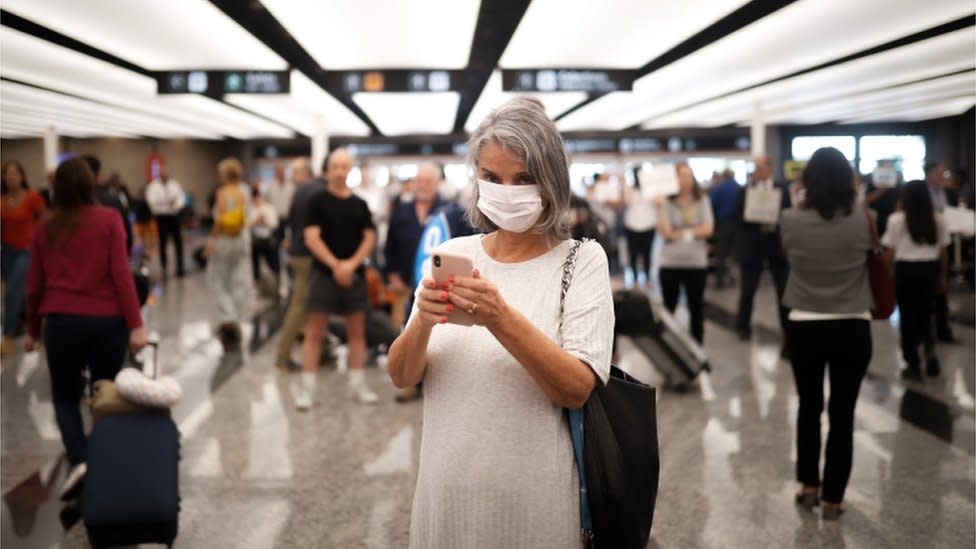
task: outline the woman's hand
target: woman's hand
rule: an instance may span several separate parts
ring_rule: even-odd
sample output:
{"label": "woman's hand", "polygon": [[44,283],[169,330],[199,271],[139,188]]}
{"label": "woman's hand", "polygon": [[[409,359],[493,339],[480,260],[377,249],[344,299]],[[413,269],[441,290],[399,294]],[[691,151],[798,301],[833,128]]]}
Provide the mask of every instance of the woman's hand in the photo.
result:
{"label": "woman's hand", "polygon": [[446,315],[455,311],[455,305],[449,302],[449,292],[450,282],[446,283],[439,289],[435,280],[428,278],[422,281],[423,288],[419,291],[417,303],[419,315],[419,319],[424,327],[428,329],[437,324],[442,324],[448,321]]}
{"label": "woman's hand", "polygon": [[133,353],[137,352],[147,345],[148,341],[148,333],[145,326],[142,326],[131,331],[130,336],[130,347]]}
{"label": "woman's hand", "polygon": [[25,352],[34,352],[37,348],[37,341],[29,334],[25,336],[23,345]]}
{"label": "woman's hand", "polygon": [[451,303],[461,310],[466,311],[472,316],[476,324],[484,326],[491,330],[501,319],[505,318],[508,309],[507,305],[494,284],[488,280],[482,279],[479,271],[475,269],[470,277],[458,277],[449,287],[449,296]]}
{"label": "woman's hand", "polygon": [[666,199],[667,198],[663,195],[658,195],[654,197],[653,202],[656,206],[660,207],[664,206]]}

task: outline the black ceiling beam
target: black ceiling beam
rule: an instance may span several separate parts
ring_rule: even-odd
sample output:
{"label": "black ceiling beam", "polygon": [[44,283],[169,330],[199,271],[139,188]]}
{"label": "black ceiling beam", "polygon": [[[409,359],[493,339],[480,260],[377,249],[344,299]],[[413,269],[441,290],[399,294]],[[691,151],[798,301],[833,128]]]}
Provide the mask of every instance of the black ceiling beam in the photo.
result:
{"label": "black ceiling beam", "polygon": [[530,0],[482,0],[472,41],[469,60],[463,77],[459,103],[453,130],[455,134],[463,133],[465,124],[475,104],[481,95],[492,73],[497,67],[500,59],[508,45],[528,7]]}
{"label": "black ceiling beam", "polygon": [[152,72],[140,66],[62,34],[5,10],[0,9],[0,24],[7,27],[72,50],[146,76],[153,76]]}
{"label": "black ceiling beam", "polygon": [[363,110],[346,94],[341,90],[330,87],[326,77],[327,73],[269,11],[257,0],[244,1],[238,0],[211,0],[211,3],[253,35],[288,63],[292,68],[297,69],[335,98],[362,120],[375,135],[382,135],[379,129]]}

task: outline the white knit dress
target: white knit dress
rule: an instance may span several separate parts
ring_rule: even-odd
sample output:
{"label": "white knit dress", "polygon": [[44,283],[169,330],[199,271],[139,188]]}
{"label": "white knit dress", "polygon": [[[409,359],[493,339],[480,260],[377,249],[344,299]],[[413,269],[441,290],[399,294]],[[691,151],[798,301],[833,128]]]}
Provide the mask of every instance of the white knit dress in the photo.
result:
{"label": "white knit dress", "polygon": [[[428,366],[424,382],[424,415],[418,479],[412,510],[410,547],[416,549],[464,548],[580,548],[578,482],[572,445],[563,409],[552,403],[524,369],[484,327],[448,325],[435,326],[428,348]],[[439,249],[469,255],[484,278],[496,284],[503,298],[550,338],[557,341],[562,266],[573,244],[567,240],[543,255],[525,262],[506,264],[491,259],[483,249],[481,234],[447,241]],[[561,347],[590,365],[604,383],[609,375],[614,319],[608,265],[605,252],[594,242],[581,245],[571,287],[566,297]]]}

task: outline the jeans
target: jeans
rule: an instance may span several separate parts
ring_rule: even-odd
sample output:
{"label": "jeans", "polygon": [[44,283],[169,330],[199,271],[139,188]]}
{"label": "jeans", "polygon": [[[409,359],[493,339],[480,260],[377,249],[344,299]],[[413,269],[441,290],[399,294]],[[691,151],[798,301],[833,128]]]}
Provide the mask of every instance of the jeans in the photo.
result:
{"label": "jeans", "polygon": [[899,324],[902,354],[905,361],[910,367],[919,367],[918,345],[923,343],[926,358],[933,356],[935,352],[933,316],[939,267],[937,262],[912,262],[896,261],[895,266],[895,287],[900,319]]}
{"label": "jeans", "polygon": [[684,287],[690,319],[690,333],[698,343],[703,343],[703,298],[706,281],[707,270],[703,268],[679,268],[661,267],[659,273],[663,301],[667,309],[673,313],[679,300],[681,286]]}
{"label": "jeans", "polygon": [[871,359],[872,344],[869,320],[841,319],[839,320],[790,322],[792,353],[791,363],[799,400],[797,423],[797,451],[796,480],[806,486],[820,486],[821,418],[824,407],[824,393],[823,388],[825,371],[829,368],[830,398],[828,407],[829,425],[823,474],[822,499],[832,503],[841,503],[852,470],[854,414],[860,387]]}
{"label": "jeans", "polygon": [[252,281],[249,262],[250,251],[246,237],[242,234],[235,237],[220,236],[216,240],[212,254],[208,260],[206,269],[207,282],[217,301],[218,317],[220,323],[239,323],[248,311],[252,294]]}
{"label": "jeans", "polygon": [[0,266],[5,284],[5,290],[3,312],[3,335],[9,337],[16,337],[23,329],[23,317],[26,295],[26,280],[30,262],[30,251],[3,246],[0,250]]}
{"label": "jeans", "polygon": [[164,276],[167,272],[168,258],[168,244],[171,238],[174,244],[176,257],[176,273],[181,277],[184,273],[183,243],[181,231],[181,220],[179,215],[156,215],[159,237],[159,252],[161,265]]}
{"label": "jeans", "polygon": [[46,316],[44,327],[44,342],[51,381],[51,390],[57,423],[66,451],[69,462],[73,465],[85,462],[87,455],[87,439],[85,435],[80,407],[82,392],[82,372],[85,367],[89,367],[91,383],[104,379],[114,379],[124,363],[129,337],[129,332],[124,318],[51,314]]}
{"label": "jeans", "polygon": [[627,230],[626,233],[630,267],[633,273],[635,280],[640,272],[643,272],[650,282],[651,260],[651,249],[656,231],[653,229],[647,231],[638,232]]}

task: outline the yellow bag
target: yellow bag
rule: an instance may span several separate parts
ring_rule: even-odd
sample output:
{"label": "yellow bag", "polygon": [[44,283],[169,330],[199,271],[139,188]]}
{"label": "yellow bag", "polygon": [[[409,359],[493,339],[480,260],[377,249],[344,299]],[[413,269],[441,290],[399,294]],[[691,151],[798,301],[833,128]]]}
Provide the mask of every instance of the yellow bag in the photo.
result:
{"label": "yellow bag", "polygon": [[218,212],[216,223],[221,233],[226,236],[233,237],[239,235],[243,230],[246,224],[245,201],[241,192],[235,189],[224,191],[229,193],[226,197],[222,212]]}

